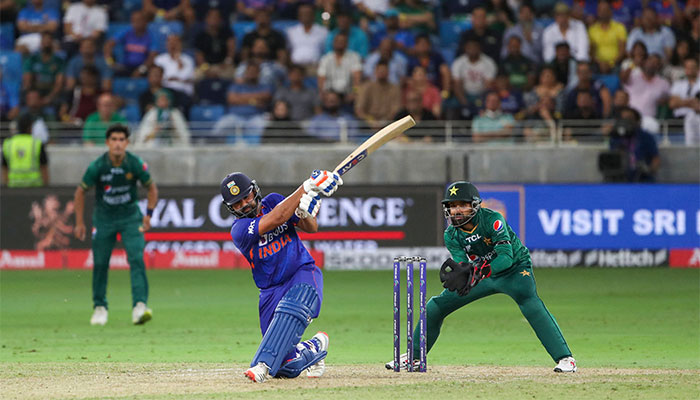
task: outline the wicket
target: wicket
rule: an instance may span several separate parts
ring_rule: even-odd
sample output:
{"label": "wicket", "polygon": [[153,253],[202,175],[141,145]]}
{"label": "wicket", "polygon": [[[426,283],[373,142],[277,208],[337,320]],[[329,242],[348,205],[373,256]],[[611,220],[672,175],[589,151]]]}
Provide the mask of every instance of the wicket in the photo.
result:
{"label": "wicket", "polygon": [[426,372],[427,368],[426,320],[426,259],[422,257],[406,257],[402,256],[394,258],[393,309],[394,316],[393,325],[394,347],[394,371],[399,372],[401,368],[400,361],[400,293],[401,263],[406,262],[407,318],[407,372],[414,372],[413,361],[413,272],[414,261],[419,262],[419,301],[420,305],[419,312],[419,338],[420,351],[419,358],[420,362],[418,372]]}

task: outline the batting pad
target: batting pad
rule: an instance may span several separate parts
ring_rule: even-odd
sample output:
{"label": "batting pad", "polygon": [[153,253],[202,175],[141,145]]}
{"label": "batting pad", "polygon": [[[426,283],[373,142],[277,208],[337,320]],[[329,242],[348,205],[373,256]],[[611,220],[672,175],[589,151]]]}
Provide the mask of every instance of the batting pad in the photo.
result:
{"label": "batting pad", "polygon": [[317,352],[308,347],[308,341],[297,344],[295,349],[294,358],[290,360],[286,360],[285,362],[279,370],[278,376],[289,378],[294,378],[301,374],[304,370],[320,361],[326,357],[328,351],[323,351]]}
{"label": "batting pad", "polygon": [[293,286],[285,295],[276,307],[273,318],[251,363],[251,367],[256,365],[260,362],[266,363],[270,368],[269,374],[276,376],[286,355],[291,352],[296,344],[300,342],[301,338],[313,315],[313,310],[317,308],[318,295],[314,287],[305,283],[300,283]]}

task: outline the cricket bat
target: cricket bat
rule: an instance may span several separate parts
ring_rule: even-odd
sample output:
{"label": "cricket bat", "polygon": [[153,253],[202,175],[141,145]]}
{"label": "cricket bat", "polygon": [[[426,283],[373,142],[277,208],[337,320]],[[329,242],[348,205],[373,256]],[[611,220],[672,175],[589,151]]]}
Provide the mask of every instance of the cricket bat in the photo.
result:
{"label": "cricket bat", "polygon": [[416,124],[413,118],[409,115],[384,127],[364,142],[347,156],[333,171],[341,176],[343,175],[372,153],[388,142],[399,136],[408,129],[412,127]]}

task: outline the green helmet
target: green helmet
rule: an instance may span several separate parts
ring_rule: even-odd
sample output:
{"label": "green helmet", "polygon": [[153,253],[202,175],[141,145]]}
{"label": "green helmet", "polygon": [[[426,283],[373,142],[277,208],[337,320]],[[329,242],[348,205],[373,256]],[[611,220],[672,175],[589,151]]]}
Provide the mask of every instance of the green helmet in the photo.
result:
{"label": "green helmet", "polygon": [[[458,181],[449,185],[445,192],[442,202],[444,215],[450,222],[453,226],[458,227],[464,225],[473,219],[477,214],[481,207],[482,200],[476,187],[468,181]],[[454,201],[463,201],[468,203],[471,205],[471,209],[467,214],[459,213],[454,213],[450,211],[449,203]]]}

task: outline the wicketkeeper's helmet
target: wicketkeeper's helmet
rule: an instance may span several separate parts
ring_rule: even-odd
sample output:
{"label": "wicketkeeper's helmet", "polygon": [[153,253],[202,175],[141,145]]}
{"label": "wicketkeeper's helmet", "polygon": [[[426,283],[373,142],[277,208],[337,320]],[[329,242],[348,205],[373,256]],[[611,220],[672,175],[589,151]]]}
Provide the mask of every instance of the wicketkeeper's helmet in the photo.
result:
{"label": "wicketkeeper's helmet", "polygon": [[[454,226],[459,227],[471,221],[477,214],[481,207],[482,200],[477,188],[469,182],[465,181],[458,181],[449,185],[445,192],[442,202],[444,215],[450,222]],[[459,214],[451,215],[449,204],[455,201],[464,201],[470,203],[472,208],[470,214]]]}

